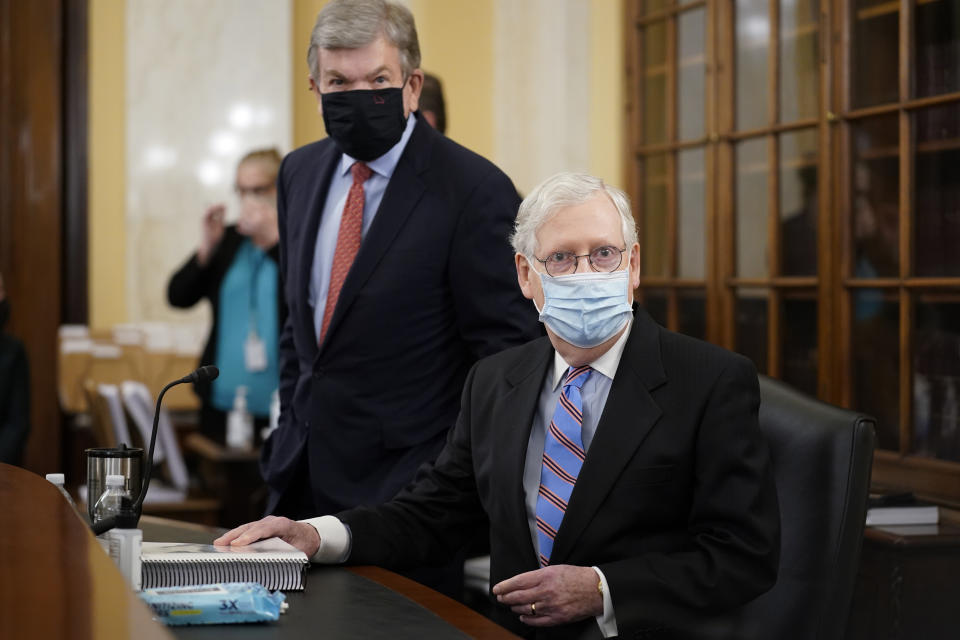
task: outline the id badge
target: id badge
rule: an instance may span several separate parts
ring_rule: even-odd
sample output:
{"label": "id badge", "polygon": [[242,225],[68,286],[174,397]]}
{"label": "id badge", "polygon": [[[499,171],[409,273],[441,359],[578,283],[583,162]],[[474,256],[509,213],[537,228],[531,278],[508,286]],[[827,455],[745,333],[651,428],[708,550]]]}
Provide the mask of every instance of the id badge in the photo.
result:
{"label": "id badge", "polygon": [[244,345],[245,363],[247,371],[252,372],[258,372],[266,370],[267,366],[267,356],[265,343],[255,332],[251,331],[248,335]]}

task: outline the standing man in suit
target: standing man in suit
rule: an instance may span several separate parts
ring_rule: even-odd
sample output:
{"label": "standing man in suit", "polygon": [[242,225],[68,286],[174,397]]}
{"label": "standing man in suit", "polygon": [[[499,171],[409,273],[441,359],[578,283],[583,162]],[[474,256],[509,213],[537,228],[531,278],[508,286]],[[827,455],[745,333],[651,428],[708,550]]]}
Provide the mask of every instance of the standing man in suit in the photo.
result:
{"label": "standing man in suit", "polygon": [[770,588],[776,579],[779,552],[779,512],[768,452],[757,423],[759,392],[755,368],[745,357],[659,327],[631,299],[639,280],[640,258],[636,230],[626,195],[591,176],[565,173],[552,177],[533,190],[520,207],[513,239],[517,277],[524,295],[535,303],[549,336],[489,357],[474,366],[463,391],[459,420],[438,460],[391,502],[300,522],[272,517],[236,528],[216,542],[240,545],[278,534],[319,561],[377,564],[390,568],[440,561],[458,548],[475,527],[489,515],[493,593],[502,606],[498,621],[518,631],[553,637],[697,637],[706,624],[715,629],[722,614],[728,630],[738,607]]}
{"label": "standing man in suit", "polygon": [[264,445],[260,467],[270,490],[268,513],[304,517],[387,501],[412,479],[418,466],[436,458],[456,418],[462,386],[470,367],[481,357],[530,340],[540,332],[535,315],[516,290],[508,238],[520,199],[508,177],[491,163],[439,134],[416,114],[423,76],[414,18],[406,7],[384,0],[333,0],[318,14],[308,53],[310,86],[330,137],[292,151],[282,163],[277,183],[281,282],[289,313],[279,341],[281,415],[278,428]]}

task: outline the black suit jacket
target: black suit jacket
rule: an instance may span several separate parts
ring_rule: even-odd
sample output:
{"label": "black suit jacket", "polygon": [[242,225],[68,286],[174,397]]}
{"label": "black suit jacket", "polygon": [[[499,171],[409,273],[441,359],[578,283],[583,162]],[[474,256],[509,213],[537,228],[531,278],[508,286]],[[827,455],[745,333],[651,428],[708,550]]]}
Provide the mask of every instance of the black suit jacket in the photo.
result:
{"label": "black suit jacket", "polygon": [[343,286],[323,344],[318,345],[308,293],[317,233],[331,175],[342,154],[329,138],[298,149],[286,156],[277,181],[281,255],[280,271],[289,314],[280,339],[280,427],[265,445],[260,467],[272,491],[267,510],[274,511],[283,492],[304,489],[291,486],[302,456],[306,456],[316,515],[389,500],[413,477],[418,466],[436,456],[456,418],[463,381],[476,359],[541,335],[535,309],[520,293],[508,240],[519,203],[517,192],[507,176],[485,159],[452,142],[419,118]]}
{"label": "black suit jacket", "polygon": [[[596,431],[553,546],[551,563],[600,567],[608,581],[620,635],[626,637],[694,637],[714,617],[734,610],[774,584],[779,552],[779,513],[767,448],[757,425],[759,395],[756,371],[749,360],[715,346],[660,328],[640,309],[635,320]],[[466,382],[458,424],[433,468],[425,471],[392,502],[374,509],[361,508],[338,514],[352,530],[351,564],[380,564],[391,569],[443,560],[489,515],[491,551],[491,585],[538,567],[525,509],[522,479],[526,447],[544,376],[552,369],[554,350],[546,338],[479,361]],[[600,634],[593,618],[540,633],[546,637],[588,637]],[[524,631],[507,608],[499,610],[500,624]]]}

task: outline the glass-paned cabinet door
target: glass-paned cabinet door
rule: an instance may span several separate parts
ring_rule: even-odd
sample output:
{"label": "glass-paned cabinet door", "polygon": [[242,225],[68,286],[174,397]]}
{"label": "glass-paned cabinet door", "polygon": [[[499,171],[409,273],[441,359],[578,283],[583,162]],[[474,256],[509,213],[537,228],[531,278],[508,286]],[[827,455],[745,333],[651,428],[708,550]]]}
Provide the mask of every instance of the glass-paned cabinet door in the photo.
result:
{"label": "glass-paned cabinet door", "polygon": [[735,4],[735,76],[736,116],[735,125],[738,130],[749,130],[765,127],[768,123],[768,110],[767,91],[758,89],[768,86],[768,56],[770,32],[769,0],[738,0]]}
{"label": "glass-paned cabinet door", "polygon": [[735,209],[736,223],[736,276],[740,278],[765,278],[769,275],[767,265],[768,251],[768,180],[769,166],[767,160],[767,150],[766,137],[743,141],[737,144],[735,151],[736,173]]}
{"label": "glass-paned cabinet door", "polygon": [[768,373],[768,308],[769,290],[765,288],[753,288],[743,287],[736,290],[735,314],[736,344],[735,350],[751,359],[754,363],[759,373]]}
{"label": "glass-paned cabinet door", "polygon": [[705,46],[706,40],[706,9],[701,7],[680,13],[677,20],[678,59],[677,64],[677,76],[678,94],[677,105],[678,137],[681,141],[702,138],[705,134],[705,108],[706,66]]}
{"label": "glass-paned cabinet door", "polygon": [[643,175],[642,198],[642,210],[640,227],[641,255],[641,275],[646,276],[665,277],[669,275],[669,264],[667,247],[668,229],[668,175],[666,154],[657,154],[644,157],[642,161]]}
{"label": "glass-paned cabinet door", "polygon": [[868,107],[897,101],[899,96],[899,79],[898,75],[900,2],[896,0],[848,0],[850,21],[849,79],[849,103],[853,109]]}
{"label": "glass-paned cabinet door", "polygon": [[678,206],[677,219],[678,235],[677,239],[678,267],[678,276],[683,279],[694,279],[703,280],[706,276],[705,264],[707,251],[706,236],[706,186],[705,153],[704,148],[693,148],[679,151],[677,155],[678,191]]}
{"label": "glass-paned cabinet door", "polygon": [[640,36],[642,55],[642,143],[647,145],[667,142],[668,78],[669,70],[667,56],[667,22],[662,20],[648,24],[641,29]]}
{"label": "glass-paned cabinet door", "polygon": [[898,296],[897,288],[855,288],[850,290],[850,298],[852,322],[850,335],[851,359],[851,406],[874,416],[877,420],[878,449],[899,451],[900,406],[899,381],[900,358],[899,341],[900,328]]}
{"label": "glass-paned cabinet door", "polygon": [[785,382],[813,396],[817,396],[817,346],[818,342],[817,319],[817,297],[815,289],[803,289],[795,291],[784,291],[780,305],[781,328],[780,343],[781,372],[779,377]]}
{"label": "glass-paned cabinet door", "polygon": [[914,270],[916,276],[960,276],[960,101],[918,110],[914,115],[916,148],[915,162],[914,227]]}
{"label": "glass-paned cabinet door", "polygon": [[960,0],[914,0],[915,4],[914,26],[916,77],[914,87],[916,98],[960,91]]}
{"label": "glass-paned cabinet door", "polygon": [[706,290],[699,289],[678,289],[678,332],[701,339],[706,339]]}
{"label": "glass-paned cabinet door", "polygon": [[899,277],[899,190],[898,115],[894,113],[855,120],[850,127],[851,162],[850,181],[850,234],[853,244],[850,277],[867,279]]}
{"label": "glass-paned cabinet door", "polygon": [[819,94],[820,0],[781,0],[779,8],[780,18],[780,121],[786,123],[817,117]]}
{"label": "glass-paned cabinet door", "polygon": [[913,310],[913,358],[912,367],[913,453],[953,461],[960,461],[960,291],[952,294],[938,293],[920,293]]}
{"label": "glass-paned cabinet door", "polygon": [[814,128],[780,134],[779,154],[780,276],[811,276],[817,274],[818,160],[818,130]]}

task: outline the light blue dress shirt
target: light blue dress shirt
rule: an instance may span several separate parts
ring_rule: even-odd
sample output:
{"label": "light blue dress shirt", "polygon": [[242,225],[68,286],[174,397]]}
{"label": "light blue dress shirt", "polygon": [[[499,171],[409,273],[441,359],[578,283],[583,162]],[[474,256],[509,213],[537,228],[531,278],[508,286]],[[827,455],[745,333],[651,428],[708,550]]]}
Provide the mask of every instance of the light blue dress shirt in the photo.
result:
{"label": "light blue dress shirt", "polygon": [[[335,252],[342,214],[353,179],[350,169],[357,160],[347,154],[343,154],[334,171],[323,208],[315,248],[307,299],[313,310],[315,335],[319,337],[328,294],[331,267]],[[405,129],[399,142],[383,155],[366,163],[372,171],[370,178],[364,183],[364,204],[362,234],[364,238],[376,214],[390,180],[416,124],[416,117],[412,113],[408,116]]]}

